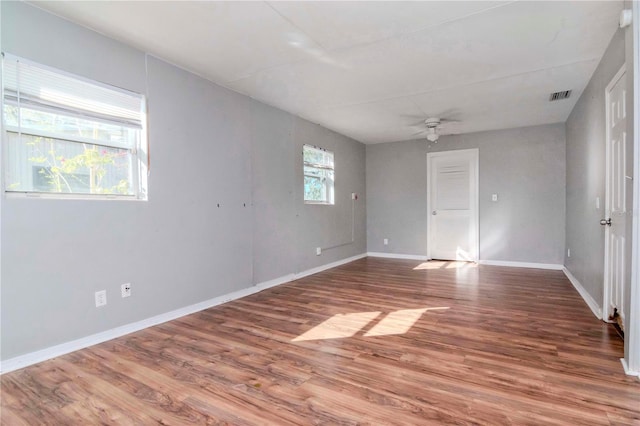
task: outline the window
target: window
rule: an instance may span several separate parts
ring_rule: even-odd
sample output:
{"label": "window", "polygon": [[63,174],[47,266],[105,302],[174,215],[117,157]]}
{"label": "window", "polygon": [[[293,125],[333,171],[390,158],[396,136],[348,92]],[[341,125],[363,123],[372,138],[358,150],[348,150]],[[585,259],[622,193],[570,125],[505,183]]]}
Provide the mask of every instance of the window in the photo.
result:
{"label": "window", "polygon": [[334,204],[334,154],[321,148],[316,147],[309,145],[303,145],[304,199],[305,203],[314,204]]}
{"label": "window", "polygon": [[78,196],[82,197],[146,199],[146,175],[147,165],[145,133],[145,101],[142,95],[88,80],[8,55],[3,56],[3,117],[4,131],[3,140],[5,164],[4,188],[7,193],[48,194],[58,197]]}

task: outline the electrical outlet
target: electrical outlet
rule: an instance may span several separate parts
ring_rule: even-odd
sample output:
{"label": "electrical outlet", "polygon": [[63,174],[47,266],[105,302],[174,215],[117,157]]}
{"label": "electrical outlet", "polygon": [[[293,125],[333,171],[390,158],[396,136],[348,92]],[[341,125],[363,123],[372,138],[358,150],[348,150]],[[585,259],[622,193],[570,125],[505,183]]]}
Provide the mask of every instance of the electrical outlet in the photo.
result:
{"label": "electrical outlet", "polygon": [[493,202],[497,202],[498,200],[498,194],[492,194],[492,200]]}
{"label": "electrical outlet", "polygon": [[570,249],[567,249],[567,257],[571,257],[571,253]]}
{"label": "electrical outlet", "polygon": [[316,250],[316,255],[319,255],[317,256],[321,255],[322,251],[323,250],[319,247],[317,247]]}
{"label": "electrical outlet", "polygon": [[388,239],[386,238],[383,239],[383,244],[386,245],[388,245]]}
{"label": "electrical outlet", "polygon": [[103,290],[95,292],[95,301],[96,307],[100,307],[106,305],[107,303],[107,297],[106,290]]}
{"label": "electrical outlet", "polygon": [[131,296],[131,285],[130,283],[126,283],[121,285],[121,292],[122,298],[128,297]]}
{"label": "electrical outlet", "polygon": [[357,193],[352,193],[351,196],[352,200],[357,200],[358,198]]}

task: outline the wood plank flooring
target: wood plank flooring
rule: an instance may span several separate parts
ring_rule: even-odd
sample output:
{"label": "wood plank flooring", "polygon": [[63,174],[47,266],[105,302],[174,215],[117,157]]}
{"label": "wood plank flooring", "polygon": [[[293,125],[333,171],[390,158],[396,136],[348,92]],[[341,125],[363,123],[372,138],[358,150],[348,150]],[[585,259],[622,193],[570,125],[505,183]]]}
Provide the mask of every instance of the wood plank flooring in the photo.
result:
{"label": "wood plank flooring", "polygon": [[623,356],[623,343],[612,327],[597,320],[561,271],[507,268],[451,262],[428,262],[366,258],[294,282],[5,375],[0,378],[2,425],[162,424],[167,425],[210,424],[258,425],[345,424],[627,425],[640,423],[640,381],[624,375],[619,359]]}

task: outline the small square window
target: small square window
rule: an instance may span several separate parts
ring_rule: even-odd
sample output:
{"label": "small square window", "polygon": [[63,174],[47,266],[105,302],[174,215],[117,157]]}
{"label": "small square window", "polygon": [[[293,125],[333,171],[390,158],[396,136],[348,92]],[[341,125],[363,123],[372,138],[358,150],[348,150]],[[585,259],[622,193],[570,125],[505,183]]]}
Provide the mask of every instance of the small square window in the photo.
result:
{"label": "small square window", "polygon": [[334,205],[334,156],[333,152],[309,145],[303,145],[304,199],[305,203],[312,204],[325,204]]}

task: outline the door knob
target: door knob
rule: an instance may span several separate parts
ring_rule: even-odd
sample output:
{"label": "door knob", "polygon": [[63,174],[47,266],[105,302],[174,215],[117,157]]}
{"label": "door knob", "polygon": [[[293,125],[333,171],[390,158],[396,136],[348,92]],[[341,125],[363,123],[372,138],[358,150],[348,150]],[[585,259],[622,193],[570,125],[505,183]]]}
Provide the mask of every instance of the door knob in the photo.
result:
{"label": "door knob", "polygon": [[435,211],[432,211],[432,215],[437,215],[437,211],[433,210]]}
{"label": "door knob", "polygon": [[600,220],[600,224],[604,226],[604,225],[611,226],[612,224],[611,218],[607,218],[609,219],[602,219]]}

